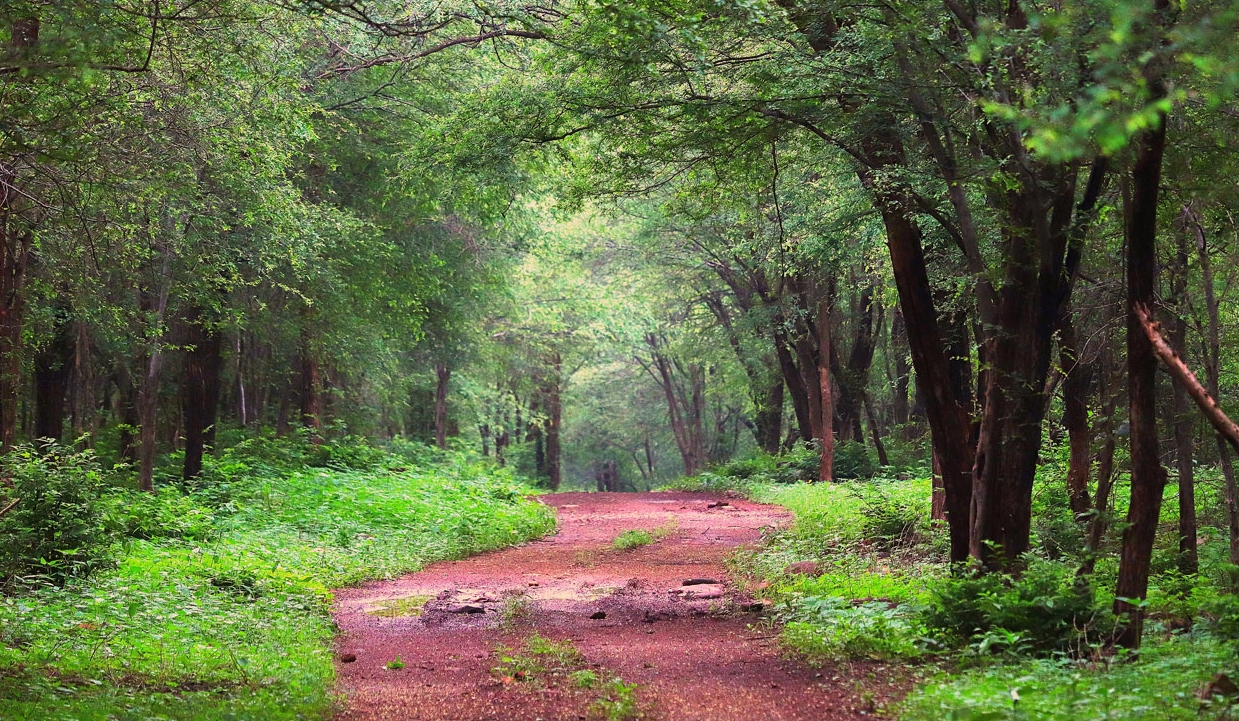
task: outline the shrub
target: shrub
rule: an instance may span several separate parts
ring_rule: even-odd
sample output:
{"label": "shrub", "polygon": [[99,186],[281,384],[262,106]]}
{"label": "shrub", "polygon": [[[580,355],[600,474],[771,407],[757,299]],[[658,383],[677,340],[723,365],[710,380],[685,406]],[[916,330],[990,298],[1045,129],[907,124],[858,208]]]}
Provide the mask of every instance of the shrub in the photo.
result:
{"label": "shrub", "polygon": [[909,544],[915,540],[922,525],[928,521],[927,505],[922,498],[913,498],[893,492],[891,484],[880,481],[849,484],[848,489],[862,501],[860,513],[864,520],[863,535],[880,548],[889,549]]}
{"label": "shrub", "polygon": [[967,573],[937,580],[929,586],[928,603],[922,614],[927,627],[948,642],[971,642],[975,651],[985,654],[997,650],[1016,651],[1042,654],[1058,651],[1076,651],[1105,635],[1113,618],[1096,600],[1092,587],[1076,578],[1074,565],[1029,557],[1025,572],[1017,577],[995,573],[985,574]]}
{"label": "shrub", "polygon": [[106,497],[104,504],[104,518],[108,529],[127,537],[143,539],[167,538],[204,539],[212,537],[217,534],[214,514],[191,497],[172,487],[164,486],[157,489],[156,493],[116,492]]}
{"label": "shrub", "polygon": [[811,656],[834,658],[865,658],[886,659],[915,657],[922,652],[917,642],[925,635],[920,622],[906,607],[883,601],[853,603],[843,598],[831,596],[811,596],[802,598],[783,615],[788,622],[783,635],[784,643]]}
{"label": "shrub", "polygon": [[113,536],[104,521],[101,498],[105,483],[103,472],[91,451],[79,452],[57,444],[47,444],[38,449],[30,445],[18,446],[0,458],[0,468],[12,486],[0,491],[0,508],[17,499],[17,505],[0,519],[0,581],[7,583],[20,579],[27,581],[45,581],[58,585],[73,577],[83,577],[107,564]]}
{"label": "shrub", "polygon": [[833,467],[835,479],[865,479],[870,478],[876,473],[876,468],[864,444],[856,441],[841,441],[835,445]]}

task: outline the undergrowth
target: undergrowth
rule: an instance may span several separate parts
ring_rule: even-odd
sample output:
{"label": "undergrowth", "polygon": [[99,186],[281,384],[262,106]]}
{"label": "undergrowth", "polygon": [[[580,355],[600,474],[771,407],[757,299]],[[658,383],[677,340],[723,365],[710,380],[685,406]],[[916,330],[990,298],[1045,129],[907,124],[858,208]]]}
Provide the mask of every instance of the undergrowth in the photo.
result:
{"label": "undergrowth", "polygon": [[[457,456],[433,456],[416,448],[419,460],[341,443],[324,449],[260,438],[219,454],[191,489],[166,483],[153,495],[120,488],[128,479],[118,472],[98,494],[101,534],[92,550],[99,559],[91,573],[10,572],[8,590],[0,599],[0,705],[5,719],[297,719],[326,717],[332,705],[330,589],[374,578],[393,578],[435,560],[459,557],[543,535],[555,526],[551,510],[524,497],[530,490],[504,471]],[[78,461],[97,469],[92,458]]]}
{"label": "undergrowth", "polygon": [[[679,488],[738,491],[752,499],[786,506],[796,517],[792,527],[769,532],[759,550],[737,552],[731,569],[750,590],[771,599],[784,646],[812,661],[863,659],[899,660],[920,666],[920,676],[939,669],[938,677],[913,691],[898,713],[912,721],[947,719],[1230,719],[1230,703],[1199,699],[1203,688],[1217,672],[1239,678],[1239,600],[1232,592],[1235,569],[1226,562],[1226,537],[1215,509],[1223,507],[1212,488],[1202,486],[1198,512],[1202,522],[1201,573],[1186,578],[1175,570],[1175,537],[1164,533],[1155,548],[1144,647],[1138,656],[1117,656],[1107,644],[1115,623],[1111,610],[1116,567],[1113,534],[1091,577],[1079,577],[1083,533],[1067,507],[1062,463],[1051,458],[1041,469],[1034,489],[1034,544],[1017,575],[976,575],[948,566],[945,527],[929,520],[929,479],[872,478],[834,483],[789,483],[764,471],[725,476],[726,467],[678,482]],[[1173,488],[1168,486],[1162,521],[1171,529],[1177,517]],[[746,470],[780,468],[772,459],[758,459]],[[1126,493],[1121,478],[1116,499]]]}

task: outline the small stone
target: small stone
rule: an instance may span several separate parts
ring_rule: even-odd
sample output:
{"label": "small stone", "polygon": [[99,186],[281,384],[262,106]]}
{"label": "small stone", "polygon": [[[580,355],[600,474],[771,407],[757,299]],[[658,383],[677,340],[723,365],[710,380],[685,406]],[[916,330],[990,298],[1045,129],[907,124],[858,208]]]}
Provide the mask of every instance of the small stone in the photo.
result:
{"label": "small stone", "polygon": [[485,609],[479,606],[467,604],[449,607],[446,612],[454,614],[477,614],[484,613]]}
{"label": "small stone", "polygon": [[681,597],[686,600],[695,600],[716,599],[724,597],[724,590],[719,586],[714,585],[710,586],[695,586],[678,590]]}
{"label": "small stone", "polygon": [[591,614],[589,618],[593,620],[598,620],[605,619],[607,614],[603,611],[597,611]]}
{"label": "small stone", "polygon": [[784,575],[800,575],[817,577],[821,575],[818,563],[811,561],[804,561],[790,564],[783,569]]}
{"label": "small stone", "polygon": [[689,586],[711,584],[711,585],[720,583],[716,580],[707,578],[691,578],[683,581],[681,586]]}
{"label": "small stone", "polygon": [[722,501],[715,501],[717,502],[712,502],[707,505],[707,508],[712,508],[727,507],[731,505],[728,502]]}
{"label": "small stone", "polygon": [[340,662],[345,663],[354,663],[357,659],[356,655],[352,653],[342,653],[339,657]]}
{"label": "small stone", "polygon": [[755,613],[760,613],[766,610],[768,606],[768,603],[764,601],[758,600],[756,601],[748,602],[740,605],[739,609],[744,612]]}

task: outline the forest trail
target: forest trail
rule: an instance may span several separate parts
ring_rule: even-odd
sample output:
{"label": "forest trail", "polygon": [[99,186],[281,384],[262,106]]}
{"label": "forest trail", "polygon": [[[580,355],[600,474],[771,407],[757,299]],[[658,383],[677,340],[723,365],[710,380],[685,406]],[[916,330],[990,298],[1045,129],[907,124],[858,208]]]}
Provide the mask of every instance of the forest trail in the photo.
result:
{"label": "forest trail", "polygon": [[[497,646],[517,647],[531,634],[573,643],[585,665],[601,676],[616,674],[634,685],[642,719],[736,721],[864,718],[894,690],[873,680],[860,684],[873,669],[861,664],[814,669],[788,658],[778,646],[776,633],[761,625],[758,616],[740,611],[747,600],[721,584],[682,585],[688,579],[726,581],[725,557],[737,546],[759,540],[763,528],[790,523],[790,516],[781,508],[710,494],[658,492],[641,494],[565,493],[540,497],[559,511],[559,531],[546,539],[460,561],[434,564],[417,573],[392,582],[376,582],[337,592],[335,616],[342,631],[338,644],[339,687],[347,696],[343,720],[548,721],[606,718],[592,703],[600,692],[577,689],[564,678],[555,683],[503,679],[491,670],[501,664]],[[664,537],[654,544],[620,552],[611,546],[615,536],[630,529],[660,530]],[[404,668],[386,668],[398,656]],[[505,622],[504,610],[521,612]]]}

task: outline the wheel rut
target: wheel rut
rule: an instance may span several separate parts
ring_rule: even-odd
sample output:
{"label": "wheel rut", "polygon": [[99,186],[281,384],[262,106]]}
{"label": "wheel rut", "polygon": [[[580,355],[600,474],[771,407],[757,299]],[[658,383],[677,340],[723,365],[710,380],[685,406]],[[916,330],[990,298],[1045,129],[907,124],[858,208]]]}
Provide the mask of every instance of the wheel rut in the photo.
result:
{"label": "wheel rut", "polygon": [[[337,647],[339,687],[346,697],[339,717],[345,721],[549,721],[606,718],[592,703],[598,696],[565,683],[530,683],[497,674],[500,647],[517,647],[532,634],[573,645],[589,668],[634,684],[641,718],[662,721],[799,721],[867,718],[893,688],[863,682],[882,668],[864,664],[814,668],[789,657],[745,599],[726,584],[726,557],[737,547],[758,541],[765,529],[786,525],[792,520],[782,508],[711,494],[657,492],[640,494],[564,493],[539,497],[559,511],[559,530],[545,539],[459,561],[438,563],[396,581],[371,583],[337,592],[334,615],[341,631]],[[616,535],[634,529],[650,531],[661,539],[653,544],[619,552],[611,546]],[[403,667],[387,668],[398,656]]]}

